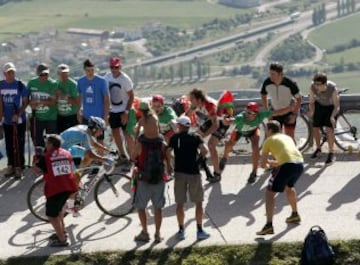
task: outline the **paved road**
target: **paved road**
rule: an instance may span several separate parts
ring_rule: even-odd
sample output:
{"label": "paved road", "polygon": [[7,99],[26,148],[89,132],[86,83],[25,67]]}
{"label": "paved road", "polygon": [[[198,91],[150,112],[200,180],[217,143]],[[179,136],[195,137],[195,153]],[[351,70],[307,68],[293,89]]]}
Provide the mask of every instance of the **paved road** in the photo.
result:
{"label": "paved road", "polygon": [[[323,167],[324,154],[318,162],[306,163],[304,174],[297,184],[299,200],[299,211],[303,221],[299,226],[286,225],[284,221],[290,212],[283,195],[278,196],[276,212],[274,220],[275,235],[259,237],[254,234],[265,224],[264,193],[268,176],[263,173],[254,185],[247,185],[246,181],[251,169],[249,155],[233,157],[224,171],[222,182],[214,185],[204,184],[205,190],[205,213],[204,228],[212,235],[209,239],[202,242],[196,242],[195,231],[194,210],[189,203],[186,212],[186,240],[179,242],[174,237],[177,227],[175,212],[172,181],[166,189],[167,202],[164,211],[164,218],[162,228],[162,234],[165,240],[155,247],[152,242],[142,245],[136,244],[132,239],[140,230],[139,222],[135,212],[123,218],[118,219],[103,215],[93,202],[89,202],[86,208],[82,210],[82,216],[78,218],[68,217],[65,222],[70,235],[71,247],[55,249],[47,247],[47,238],[51,232],[50,225],[37,221],[29,212],[26,205],[26,193],[32,181],[30,176],[20,182],[0,177],[0,229],[2,233],[2,239],[0,243],[0,259],[12,256],[31,256],[55,254],[65,254],[106,250],[123,250],[146,249],[150,247],[160,248],[173,247],[184,247],[192,245],[235,244],[264,242],[269,241],[273,242],[302,241],[311,226],[318,224],[324,228],[330,239],[360,238],[360,230],[353,227],[359,227],[360,211],[358,206],[360,183],[360,162],[357,154],[347,154],[339,153],[335,164],[328,167]],[[149,219],[150,233],[154,233],[153,219]],[[151,208],[147,212],[152,215]],[[305,159],[309,161],[308,154]]]}

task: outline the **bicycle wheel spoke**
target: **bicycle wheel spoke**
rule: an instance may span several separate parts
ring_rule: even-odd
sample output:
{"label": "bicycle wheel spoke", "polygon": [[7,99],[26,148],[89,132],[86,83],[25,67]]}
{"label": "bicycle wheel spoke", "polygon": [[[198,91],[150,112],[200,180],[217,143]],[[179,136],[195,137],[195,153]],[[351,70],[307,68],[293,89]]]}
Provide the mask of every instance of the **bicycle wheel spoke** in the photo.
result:
{"label": "bicycle wheel spoke", "polygon": [[295,133],[294,132],[295,141],[299,150],[304,150],[307,145],[308,144],[311,133],[310,131],[310,127],[307,120],[301,115],[300,114],[297,118],[296,122]]}
{"label": "bicycle wheel spoke", "polygon": [[44,195],[44,183],[41,179],[40,181],[35,182],[29,191],[27,199],[27,201],[29,209],[34,216],[40,220],[48,222],[48,219],[46,215],[46,208],[45,210],[46,199]]}
{"label": "bicycle wheel spoke", "polygon": [[358,139],[357,138],[357,127],[358,129],[360,124],[359,117],[359,112],[353,111],[355,112],[349,111],[347,111],[347,112],[340,115],[337,121],[337,123],[336,127],[334,131],[335,137],[335,141],[338,147],[345,151],[350,150],[348,149],[355,150],[359,149],[360,143]]}
{"label": "bicycle wheel spoke", "polygon": [[132,203],[132,194],[131,190],[130,179],[127,175],[121,174],[110,174],[112,175],[105,176],[99,181],[95,188],[95,200],[98,206],[103,212],[112,216],[119,217],[123,216],[131,212],[133,208]]}

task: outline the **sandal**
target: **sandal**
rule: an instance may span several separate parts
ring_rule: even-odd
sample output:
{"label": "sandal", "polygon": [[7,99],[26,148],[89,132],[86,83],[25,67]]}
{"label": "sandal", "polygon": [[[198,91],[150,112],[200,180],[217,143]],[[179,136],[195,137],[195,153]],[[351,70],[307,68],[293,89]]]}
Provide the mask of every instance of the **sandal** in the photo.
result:
{"label": "sandal", "polygon": [[157,243],[161,243],[159,242],[163,241],[164,238],[159,235],[161,234],[157,233],[154,235],[154,242]]}
{"label": "sandal", "polygon": [[149,242],[150,240],[149,234],[147,232],[141,231],[139,235],[138,233],[137,237],[136,235],[134,239],[136,241],[145,242]]}

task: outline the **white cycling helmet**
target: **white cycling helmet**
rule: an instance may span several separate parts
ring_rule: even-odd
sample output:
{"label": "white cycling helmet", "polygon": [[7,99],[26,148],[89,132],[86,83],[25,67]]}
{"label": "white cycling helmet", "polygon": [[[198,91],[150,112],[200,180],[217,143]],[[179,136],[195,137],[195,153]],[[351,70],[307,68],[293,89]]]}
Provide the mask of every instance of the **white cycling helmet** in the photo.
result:
{"label": "white cycling helmet", "polygon": [[106,129],[106,125],[105,121],[101,118],[99,117],[91,116],[88,121],[88,128],[93,129],[100,129],[104,130]]}

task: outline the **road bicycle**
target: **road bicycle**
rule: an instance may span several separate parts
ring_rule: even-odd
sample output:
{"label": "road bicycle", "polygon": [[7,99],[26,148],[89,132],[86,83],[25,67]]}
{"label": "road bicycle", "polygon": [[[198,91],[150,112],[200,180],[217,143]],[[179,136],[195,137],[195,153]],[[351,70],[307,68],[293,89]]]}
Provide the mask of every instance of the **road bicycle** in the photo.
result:
{"label": "road bicycle", "polygon": [[[116,165],[110,166],[102,164],[93,164],[87,167],[77,169],[81,176],[82,185],[79,185],[79,190],[77,193],[75,201],[80,201],[80,209],[84,207],[89,194],[93,189],[94,199],[99,209],[106,214],[115,217],[122,217],[133,211],[131,185],[131,177],[114,169]],[[27,194],[27,204],[30,211],[39,220],[47,222],[48,219],[45,213],[45,207],[46,199],[44,195],[44,184],[43,177],[41,174],[30,188]],[[111,158],[115,158],[113,156],[109,155]]]}
{"label": "road bicycle", "polygon": [[[334,129],[335,139],[335,144],[343,151],[355,150],[359,149],[360,145],[357,135],[359,123],[359,119],[360,107],[353,103],[356,102],[350,97],[352,96],[347,94],[349,101],[344,100],[343,94],[348,90],[346,89],[339,89],[338,92],[340,96],[340,111],[337,118],[336,128]],[[303,98],[300,114],[298,114],[295,131],[295,140],[300,151],[303,151],[312,146],[313,142],[312,126],[312,122],[311,118],[307,116],[309,102],[309,98]],[[322,127],[320,128],[321,134],[321,146],[327,141],[326,128]]]}

